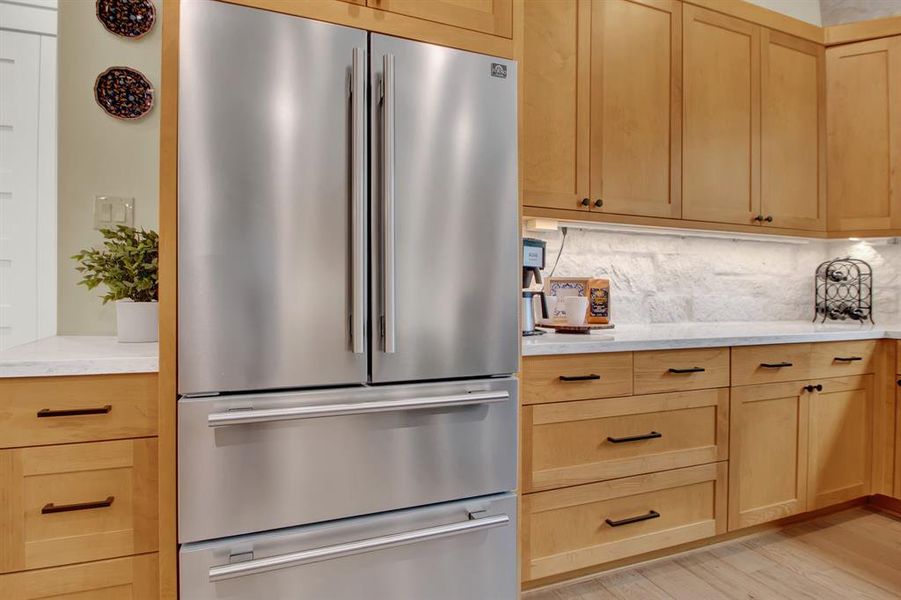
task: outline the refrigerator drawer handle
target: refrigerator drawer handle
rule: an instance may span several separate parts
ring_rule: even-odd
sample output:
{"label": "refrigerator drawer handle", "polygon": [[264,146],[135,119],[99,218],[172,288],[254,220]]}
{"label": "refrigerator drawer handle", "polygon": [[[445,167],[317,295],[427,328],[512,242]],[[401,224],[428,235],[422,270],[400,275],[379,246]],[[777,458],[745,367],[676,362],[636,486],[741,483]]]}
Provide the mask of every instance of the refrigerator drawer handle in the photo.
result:
{"label": "refrigerator drawer handle", "polygon": [[354,48],[352,58],[352,81],[351,98],[352,120],[351,212],[352,216],[351,230],[352,276],[351,289],[352,299],[351,332],[353,354],[363,354],[365,350],[366,286],[366,276],[367,247],[366,240],[366,183],[367,179],[366,148],[367,105],[366,100],[366,51],[361,48]]}
{"label": "refrigerator drawer handle", "polygon": [[326,417],[343,416],[434,408],[465,406],[509,401],[510,395],[508,391],[486,391],[425,398],[414,398],[338,404],[302,406],[254,410],[239,410],[208,414],[208,426],[213,427]]}
{"label": "refrigerator drawer handle", "polygon": [[504,526],[510,524],[510,517],[505,514],[388,535],[264,558],[213,567],[209,568],[209,581],[213,583],[234,578],[258,574],[371,552],[483,530]]}

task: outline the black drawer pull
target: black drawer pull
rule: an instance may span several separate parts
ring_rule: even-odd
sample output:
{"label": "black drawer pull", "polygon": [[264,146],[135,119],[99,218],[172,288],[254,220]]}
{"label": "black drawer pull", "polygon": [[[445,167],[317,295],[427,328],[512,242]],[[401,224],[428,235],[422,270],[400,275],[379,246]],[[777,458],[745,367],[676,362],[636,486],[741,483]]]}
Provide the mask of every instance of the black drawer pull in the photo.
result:
{"label": "black drawer pull", "polygon": [[844,363],[852,362],[861,361],[864,359],[861,357],[856,356],[852,356],[850,357],[834,357],[834,361],[837,362],[846,362]]}
{"label": "black drawer pull", "polygon": [[618,444],[619,443],[631,442],[644,440],[661,438],[663,434],[652,430],[652,432],[645,434],[616,438],[612,437],[608,437],[607,440],[612,443]]}
{"label": "black drawer pull", "polygon": [[36,415],[39,418],[77,416],[107,414],[111,412],[113,406],[109,405],[106,405],[102,407],[78,409],[63,409],[59,410],[43,409],[39,410]]}
{"label": "black drawer pull", "polygon": [[691,368],[669,368],[668,371],[669,373],[678,374],[687,374],[705,372],[707,369],[700,367],[693,367]]}
{"label": "black drawer pull", "polygon": [[774,369],[781,368],[792,367],[794,363],[788,362],[781,362],[779,363],[761,363],[759,367],[766,368]]}
{"label": "black drawer pull", "polygon": [[647,514],[623,519],[618,521],[614,521],[610,519],[605,519],[606,524],[612,527],[616,527],[648,520],[658,518],[662,515],[654,510],[650,510]]}
{"label": "black drawer pull", "polygon": [[41,510],[41,514],[47,514],[85,510],[110,507],[114,501],[114,496],[108,496],[105,500],[90,502],[59,505],[55,505],[51,503],[46,504]]}
{"label": "black drawer pull", "polygon": [[808,392],[818,391],[822,391],[824,389],[823,388],[822,384],[818,384],[814,385],[808,385],[803,388]]}
{"label": "black drawer pull", "polygon": [[559,376],[560,381],[567,382],[585,381],[592,380],[600,380],[601,376],[597,374],[587,374],[589,375],[569,376]]}

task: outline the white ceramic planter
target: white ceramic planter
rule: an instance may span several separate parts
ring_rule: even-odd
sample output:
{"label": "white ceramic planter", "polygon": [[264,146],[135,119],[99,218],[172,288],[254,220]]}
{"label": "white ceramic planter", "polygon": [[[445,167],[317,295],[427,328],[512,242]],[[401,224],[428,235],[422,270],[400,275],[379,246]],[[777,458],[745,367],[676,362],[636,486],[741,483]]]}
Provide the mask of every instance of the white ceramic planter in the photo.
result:
{"label": "white ceramic planter", "polygon": [[158,302],[135,302],[131,300],[120,300],[116,302],[117,318],[117,336],[119,342],[158,342]]}

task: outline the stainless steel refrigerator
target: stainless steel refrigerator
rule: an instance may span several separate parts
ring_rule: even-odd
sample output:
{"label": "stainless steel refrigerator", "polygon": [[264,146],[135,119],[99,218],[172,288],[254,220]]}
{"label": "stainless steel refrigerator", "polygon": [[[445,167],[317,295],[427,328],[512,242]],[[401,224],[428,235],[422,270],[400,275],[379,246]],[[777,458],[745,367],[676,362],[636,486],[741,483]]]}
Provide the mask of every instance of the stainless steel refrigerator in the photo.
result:
{"label": "stainless steel refrigerator", "polygon": [[517,384],[519,275],[517,201],[516,64],[511,61],[215,1],[192,0],[181,4],[179,64],[179,287],[178,320],[180,589],[183,598],[513,598],[518,588],[516,545]]}

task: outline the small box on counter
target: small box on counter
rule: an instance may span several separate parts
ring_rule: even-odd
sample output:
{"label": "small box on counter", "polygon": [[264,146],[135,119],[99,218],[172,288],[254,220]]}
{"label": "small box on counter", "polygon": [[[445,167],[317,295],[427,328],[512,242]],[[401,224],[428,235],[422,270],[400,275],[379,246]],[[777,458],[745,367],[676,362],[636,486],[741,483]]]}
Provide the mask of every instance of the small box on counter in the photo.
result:
{"label": "small box on counter", "polygon": [[587,319],[588,324],[606,324],[610,322],[610,283],[608,279],[595,279],[593,278],[588,281],[588,295],[589,301]]}

